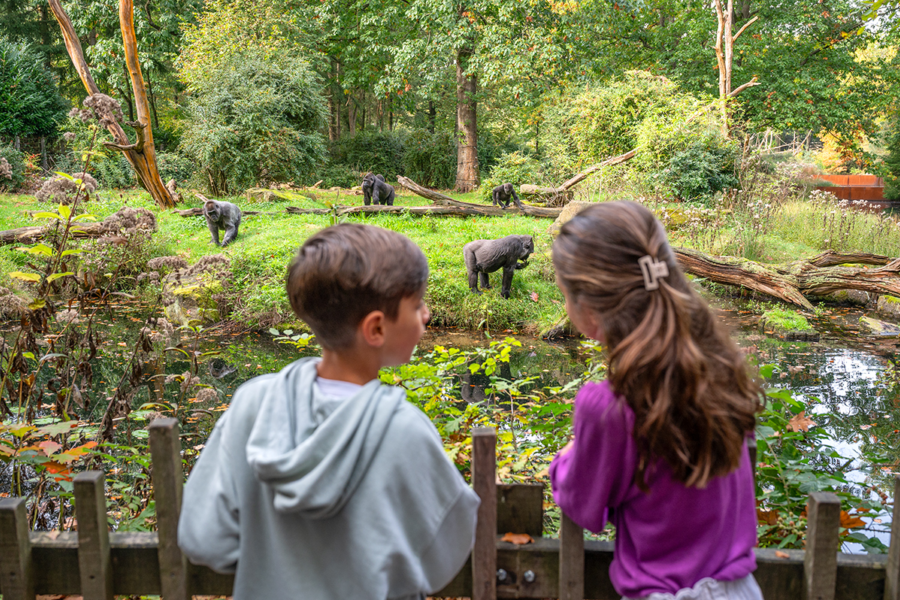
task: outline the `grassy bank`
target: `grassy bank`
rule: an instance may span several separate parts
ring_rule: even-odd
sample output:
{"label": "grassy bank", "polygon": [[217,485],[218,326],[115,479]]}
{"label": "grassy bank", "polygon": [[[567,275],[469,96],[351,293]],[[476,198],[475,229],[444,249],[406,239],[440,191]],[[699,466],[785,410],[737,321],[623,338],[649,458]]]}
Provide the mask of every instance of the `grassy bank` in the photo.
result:
{"label": "grassy bank", "polygon": [[[370,224],[402,232],[418,244],[426,254],[431,269],[428,297],[435,324],[475,329],[529,331],[555,321],[563,314],[562,296],[555,285],[549,255],[551,237],[545,232],[553,221],[512,215],[501,217],[427,217],[373,215],[348,217],[350,221]],[[232,260],[233,287],[228,291],[228,302],[233,320],[252,327],[264,327],[293,322],[284,290],[284,276],[287,265],[305,239],[333,222],[332,217],[320,215],[290,215],[282,211],[286,206],[321,207],[325,204],[302,199],[250,204],[243,198],[229,198],[246,210],[257,210],[282,214],[247,215],[243,218],[238,242],[224,249],[212,246],[203,216],[184,218],[171,211],[158,211],[145,192],[102,192],[99,200],[91,201],[87,208],[101,220],[124,205],[149,208],[156,213],[159,227],[144,258],[178,254],[193,263],[202,256],[223,253]],[[499,296],[500,273],[491,274],[493,288],[480,296],[469,293],[461,247],[471,240],[497,238],[513,234],[533,235],[536,250],[528,267],[517,272],[513,282],[511,299],[505,301]],[[25,211],[45,210],[49,207],[28,196],[0,195],[0,228],[8,229],[34,224]],[[9,278],[6,273],[21,269],[31,257],[10,246],[0,247],[0,285],[22,290],[20,283]],[[429,203],[418,196],[398,196],[396,205],[420,205]],[[362,197],[344,197],[339,202],[361,204]],[[336,193],[324,195],[324,200],[335,201]],[[458,198],[475,201],[474,195],[470,194]]]}
{"label": "grassy bank", "polygon": [[[564,314],[562,295],[556,287],[550,257],[551,236],[546,231],[553,221],[513,215],[498,217],[424,217],[384,215],[356,215],[345,218],[403,232],[424,250],[431,266],[428,297],[436,325],[499,331],[535,332],[557,321]],[[329,215],[290,215],[282,211],[286,206],[325,207],[327,202],[360,205],[363,198],[325,191],[316,201],[298,197],[272,202],[249,202],[242,198],[230,198],[245,209],[274,213],[244,216],[238,242],[224,250],[211,244],[203,217],[185,218],[171,211],[158,211],[146,193],[137,191],[103,192],[86,207],[101,219],[125,205],[149,208],[157,214],[159,230],[135,260],[138,272],[144,268],[139,263],[155,256],[180,255],[192,264],[203,256],[222,253],[231,258],[233,284],[225,294],[231,320],[253,328],[295,324],[283,288],[284,271],[302,241],[335,220]],[[715,254],[740,256],[764,262],[778,263],[808,257],[829,248],[841,251],[858,251],[900,256],[900,226],[894,217],[864,211],[819,195],[809,200],[793,199],[778,203],[749,202],[743,205],[698,206],[683,204],[650,204],[666,225],[672,243]],[[510,301],[499,297],[500,272],[491,275],[494,288],[479,296],[468,291],[462,248],[469,240],[497,238],[513,234],[532,235],[536,249],[528,267],[515,273]],[[26,212],[49,208],[26,195],[0,195],[0,228],[7,229],[35,224]],[[33,257],[9,245],[0,247],[0,284],[27,296],[26,284],[10,279],[6,273],[22,269]],[[397,205],[421,205],[429,203],[416,195],[398,195]],[[463,200],[478,201],[475,193],[455,196]]]}

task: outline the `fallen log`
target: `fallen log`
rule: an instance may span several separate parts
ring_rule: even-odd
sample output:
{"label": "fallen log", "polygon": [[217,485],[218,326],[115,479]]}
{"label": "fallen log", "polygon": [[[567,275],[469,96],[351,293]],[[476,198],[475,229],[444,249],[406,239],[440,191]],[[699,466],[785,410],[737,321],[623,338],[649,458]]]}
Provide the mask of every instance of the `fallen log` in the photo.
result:
{"label": "fallen log", "polygon": [[519,194],[531,202],[538,202],[546,204],[554,204],[563,205],[567,203],[572,199],[574,192],[561,188],[556,188],[539,186],[528,184],[522,184],[519,189]]}
{"label": "fallen log", "polygon": [[[95,238],[119,234],[122,230],[145,229],[156,232],[157,226],[155,216],[150,210],[143,208],[136,208],[125,207],[99,222],[80,222],[73,224],[69,232],[69,237],[78,239]],[[0,231],[0,245],[15,244],[19,243],[24,244],[35,243],[47,237],[56,233],[57,226],[65,224],[54,220],[51,224],[42,226],[30,226]]]}
{"label": "fallen log", "polygon": [[[334,206],[334,213],[338,216],[361,214],[409,214],[415,216],[499,216],[520,212],[506,209],[471,204],[463,206],[356,206]],[[326,215],[332,213],[332,209],[322,208],[307,209],[289,206],[285,208],[284,212],[242,211],[242,215],[277,215],[286,213],[296,215]],[[560,209],[542,209],[529,207],[527,214],[538,218],[557,218]],[[202,216],[201,207],[175,211],[180,215],[184,217]]]}
{"label": "fallen log", "polygon": [[[808,260],[794,261],[788,264],[768,266],[742,258],[713,256],[691,249],[673,248],[677,259],[685,272],[722,284],[741,286],[807,309],[813,308],[808,297],[819,297],[843,290],[855,290],[900,297],[900,258],[894,259],[883,256],[860,253],[843,254],[832,251],[827,251]],[[838,266],[859,263],[882,266],[876,268]]]}
{"label": "fallen log", "polygon": [[399,176],[398,180],[401,185],[416,194],[443,206],[463,208],[473,212],[465,214],[477,214],[489,216],[496,216],[504,214],[523,214],[530,216],[545,218],[554,218],[558,217],[562,209],[525,206],[524,211],[512,206],[505,209],[460,201],[430,189],[422,187],[406,177]]}

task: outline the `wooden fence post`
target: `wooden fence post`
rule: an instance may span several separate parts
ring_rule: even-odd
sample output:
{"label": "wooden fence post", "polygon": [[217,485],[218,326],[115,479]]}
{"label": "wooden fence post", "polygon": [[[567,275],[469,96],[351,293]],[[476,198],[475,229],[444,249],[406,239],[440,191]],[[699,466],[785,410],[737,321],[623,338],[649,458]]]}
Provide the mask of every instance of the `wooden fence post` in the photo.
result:
{"label": "wooden fence post", "polygon": [[478,507],[475,543],[472,555],[473,575],[473,587],[472,600],[494,600],[496,596],[497,572],[496,542],[497,536],[496,446],[496,430],[492,428],[473,428],[472,433],[472,482],[474,490],[480,498],[482,504]]}
{"label": "wooden fence post", "polygon": [[575,523],[566,515],[562,513],[559,534],[560,549],[559,558],[559,600],[584,600],[584,564],[585,560],[584,545],[584,535],[583,528]]}
{"label": "wooden fence post", "polygon": [[187,562],[177,543],[177,533],[183,489],[183,475],[178,420],[173,418],[160,418],[153,421],[149,427],[152,468],[152,483],[155,502],[159,539],[158,552],[162,597],[166,600],[190,600],[187,588]]}
{"label": "wooden fence post", "polygon": [[836,591],[837,555],[839,548],[839,534],[841,503],[834,493],[814,492],[809,495],[807,510],[808,519],[804,569],[804,590],[802,596],[804,600],[834,600]]}
{"label": "wooden fence post", "polygon": [[900,510],[897,509],[900,504],[900,475],[895,476],[894,499],[894,507],[892,521],[890,545],[886,570],[885,591],[884,600],[900,600]]}
{"label": "wooden fence post", "polygon": [[4,600],[35,600],[34,575],[31,556],[31,547],[26,512],[26,501],[22,498],[7,498],[0,501],[0,587]]}
{"label": "wooden fence post", "polygon": [[105,474],[100,471],[87,471],[76,476],[74,482],[78,531],[78,557],[82,597],[86,600],[113,600],[113,584],[110,554],[109,535],[106,511],[105,485]]}

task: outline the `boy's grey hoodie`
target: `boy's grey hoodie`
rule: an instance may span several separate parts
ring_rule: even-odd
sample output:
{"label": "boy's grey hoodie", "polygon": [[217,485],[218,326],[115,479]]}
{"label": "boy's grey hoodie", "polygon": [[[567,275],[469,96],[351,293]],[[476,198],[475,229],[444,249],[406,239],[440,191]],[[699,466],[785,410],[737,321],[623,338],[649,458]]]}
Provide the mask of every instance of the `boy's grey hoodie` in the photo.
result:
{"label": "boy's grey hoodie", "polygon": [[336,401],[313,392],[318,359],[300,359],[276,374],[258,377],[239,387],[228,410],[218,422],[186,484],[179,527],[179,545],[192,562],[208,566],[219,572],[235,572],[234,600],[264,599],[381,600],[388,598],[416,598],[444,587],[464,565],[473,544],[478,499],[446,456],[436,429],[419,409],[405,400],[404,390],[371,381],[352,397]]}

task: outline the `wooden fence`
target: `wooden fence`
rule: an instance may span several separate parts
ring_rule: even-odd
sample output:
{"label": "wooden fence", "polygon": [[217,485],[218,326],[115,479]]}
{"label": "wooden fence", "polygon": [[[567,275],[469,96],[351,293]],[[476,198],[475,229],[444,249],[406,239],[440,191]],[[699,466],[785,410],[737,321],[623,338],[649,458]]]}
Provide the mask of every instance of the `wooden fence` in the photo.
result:
{"label": "wooden fence", "polygon": [[[78,533],[28,532],[24,498],[10,498],[0,501],[0,591],[4,600],[34,599],[35,594],[81,594],[85,600],[110,600],[116,595],[161,595],[167,600],[185,600],[192,595],[230,595],[234,578],[188,563],[176,545],[183,479],[178,425],[175,419],[157,419],[149,428],[158,533],[109,533],[107,522],[103,472],[93,471],[80,474],[74,479]],[[613,555],[613,543],[585,541],[582,530],[564,516],[559,539],[542,537],[543,489],[541,485],[496,485],[494,429],[473,430],[472,484],[481,499],[474,550],[465,567],[438,596],[465,596],[477,600],[500,598],[540,598],[620,600],[607,576]],[[758,549],[756,578],[767,600],[900,600],[900,518],[893,518],[890,554],[877,556],[838,553],[840,506],[837,496],[827,493],[812,493],[809,501],[807,551],[792,550],[776,555],[774,550]],[[504,532],[528,533],[535,539],[533,544],[515,545],[498,540]],[[900,496],[900,476],[895,485],[895,499]]]}

